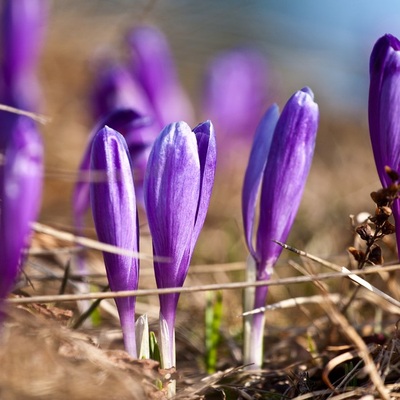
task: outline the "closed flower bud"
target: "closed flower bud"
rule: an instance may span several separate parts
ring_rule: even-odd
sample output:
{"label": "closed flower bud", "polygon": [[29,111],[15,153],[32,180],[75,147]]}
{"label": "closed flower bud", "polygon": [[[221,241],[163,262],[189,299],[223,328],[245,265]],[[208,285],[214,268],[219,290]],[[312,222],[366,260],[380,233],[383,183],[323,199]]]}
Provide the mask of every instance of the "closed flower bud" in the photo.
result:
{"label": "closed flower bud", "polygon": [[[158,257],[165,257],[168,261],[155,261],[154,265],[156,281],[158,288],[181,287],[186,277],[194,247],[205,219],[213,186],[216,162],[216,151],[214,130],[211,122],[207,121],[192,130],[185,122],[174,123],[167,126],[156,139],[149,157],[144,186],[144,195],[147,217],[152,238],[154,255]],[[170,368],[175,366],[175,335],[174,330],[176,311],[179,294],[165,294],[160,296],[160,342],[162,368]]]}
{"label": "closed flower bud", "polygon": [[[256,280],[267,280],[283,248],[273,241],[285,242],[288,236],[298,209],[312,160],[315,144],[319,116],[318,107],[313,98],[313,94],[309,88],[304,88],[293,95],[286,104],[280,117],[276,106],[272,106],[264,116],[256,133],[244,181],[242,196],[242,209],[244,228],[247,246],[256,264]],[[254,368],[261,367],[260,355],[262,346],[264,316],[261,312],[253,316],[251,338],[249,338],[249,354],[245,354],[245,363],[253,363]],[[259,308],[265,305],[268,288],[260,286],[255,289],[254,308]],[[257,195],[261,185],[260,208],[258,226],[255,230],[255,210]],[[252,232],[256,232],[255,241]]]}
{"label": "closed flower bud", "polygon": [[[93,140],[91,155],[90,171],[93,177],[90,187],[90,195],[93,218],[99,241],[134,252],[138,252],[138,243],[139,239],[136,203],[129,152],[123,136],[116,131],[106,126],[98,131]],[[112,291],[136,290],[138,286],[139,270],[138,259],[122,255],[103,252],[108,281]],[[126,349],[133,357],[137,356],[135,333],[135,297],[125,297],[115,299],[120,319]]]}

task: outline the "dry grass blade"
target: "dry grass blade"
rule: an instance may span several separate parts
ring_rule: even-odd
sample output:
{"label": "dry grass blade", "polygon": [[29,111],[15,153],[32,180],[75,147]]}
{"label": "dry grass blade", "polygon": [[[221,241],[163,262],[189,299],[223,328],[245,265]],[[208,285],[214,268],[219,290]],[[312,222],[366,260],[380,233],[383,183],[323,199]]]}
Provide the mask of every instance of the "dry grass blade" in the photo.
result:
{"label": "dry grass blade", "polygon": [[322,305],[334,323],[340,327],[342,331],[355,346],[357,348],[359,357],[364,361],[365,368],[369,375],[371,380],[380,396],[383,400],[389,400],[390,398],[388,391],[385,387],[384,383],[370,354],[370,351],[366,344],[354,328],[343,315],[338,310],[334,304],[329,302]]}
{"label": "dry grass blade", "polygon": [[352,360],[358,355],[358,351],[348,351],[337,356],[332,359],[326,364],[322,374],[322,378],[325,383],[331,390],[335,392],[337,390],[336,389],[332,383],[329,378],[329,374],[338,366],[348,361]]}
{"label": "dry grass blade", "polygon": [[[321,301],[327,301],[326,296],[320,295],[313,295],[315,296],[300,297],[283,300],[279,302],[262,307],[243,313],[242,316],[245,316],[267,311],[281,309],[296,307],[300,305],[311,304],[320,304]],[[343,297],[339,294],[329,294],[328,296],[330,301],[337,302]]]}
{"label": "dry grass blade", "polygon": [[0,104],[0,110],[24,116],[26,116],[42,124],[46,124],[50,122],[50,118],[39,114],[22,110],[21,110],[17,108],[2,104]]}
{"label": "dry grass blade", "polygon": [[[371,356],[369,348],[352,325],[349,322],[332,301],[321,302],[321,306],[334,324],[340,328],[343,333],[350,341],[356,347],[358,356],[363,360],[366,372],[368,373],[373,384],[382,399],[386,400],[390,399],[389,393],[385,386],[383,381]],[[320,282],[314,280],[314,284],[322,291],[322,293],[327,295],[327,300],[329,300],[329,294]],[[307,257],[315,261],[319,260],[318,257],[310,256],[306,253],[295,249],[293,251],[299,254]],[[328,378],[327,382],[329,387],[330,386],[332,390],[336,390],[330,383]],[[332,263],[321,260],[324,265]],[[279,243],[284,247],[293,250],[290,247]],[[334,265],[335,270],[338,268]]]}
{"label": "dry grass blade", "polygon": [[89,300],[135,296],[145,296],[176,293],[191,293],[204,291],[231,290],[244,289],[249,287],[266,286],[274,286],[304,283],[304,282],[321,281],[336,278],[347,277],[354,274],[367,274],[376,273],[384,271],[391,271],[399,269],[400,265],[391,266],[376,268],[372,268],[366,271],[361,271],[333,273],[324,273],[316,275],[303,276],[288,278],[251,282],[240,282],[221,284],[212,284],[177,288],[155,289],[145,289],[128,291],[110,292],[107,293],[97,292],[81,294],[71,294],[56,296],[48,295],[38,296],[34,296],[27,298],[14,298],[6,300],[10,303],[17,304],[40,303],[47,303],[67,301]]}
{"label": "dry grass blade", "polygon": [[[99,242],[95,240],[83,237],[77,236],[67,232],[60,231],[40,223],[35,222],[31,225],[35,231],[55,237],[59,239],[75,243],[85,247],[97,250],[131,257],[146,260],[154,260],[153,256],[147,254],[135,252],[127,249],[123,249],[115,246]],[[157,258],[158,262],[168,261],[168,259],[164,258]]]}
{"label": "dry grass blade", "polygon": [[[318,257],[312,255],[308,253],[278,241],[274,241],[278,244],[284,248],[289,250],[297,254],[308,258],[314,261],[335,271],[346,273],[348,278],[366,289],[389,302],[395,306],[400,308],[400,302],[375,287],[368,282],[363,279],[355,272],[359,271],[351,271],[345,267],[341,267],[335,264],[329,262]],[[362,270],[363,274],[367,271]],[[380,268],[380,271],[383,271],[383,268]]]}

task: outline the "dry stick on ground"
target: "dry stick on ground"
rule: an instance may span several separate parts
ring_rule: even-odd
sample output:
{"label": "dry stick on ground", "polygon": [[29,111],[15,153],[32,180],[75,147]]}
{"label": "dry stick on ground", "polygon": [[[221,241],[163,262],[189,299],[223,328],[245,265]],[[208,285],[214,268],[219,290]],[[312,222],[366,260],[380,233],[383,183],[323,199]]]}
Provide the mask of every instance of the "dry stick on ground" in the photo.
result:
{"label": "dry stick on ground", "polygon": [[[366,344],[354,328],[348,321],[343,314],[341,314],[335,304],[328,298],[328,302],[322,302],[321,305],[329,316],[334,324],[340,327],[342,331],[355,346],[357,348],[359,356],[364,362],[366,370],[369,374],[370,378],[381,398],[385,400],[391,400],[388,391],[385,387],[374,362],[370,355],[370,353]],[[337,270],[337,266],[304,252],[279,242],[278,244],[300,255],[321,263],[321,264]],[[314,281],[314,283],[322,292],[328,296],[329,294],[322,285],[318,281]],[[353,278],[349,274],[349,278],[356,282],[361,278],[355,275]],[[330,384],[332,390],[336,389]],[[341,270],[347,270],[346,268],[342,267]]]}
{"label": "dry stick on ground", "polygon": [[[141,253],[137,253],[130,250],[120,248],[94,240],[82,237],[76,236],[70,233],[57,230],[48,226],[38,223],[33,223],[32,226],[35,231],[50,235],[63,240],[72,242],[89,248],[132,257],[149,260],[156,260],[160,262],[168,262],[168,258],[158,257],[156,259],[149,255]],[[346,268],[342,267],[301,251],[278,241],[274,241],[279,245],[300,255],[305,256],[329,268],[339,272],[348,277],[355,282],[395,305],[400,307],[400,302],[396,300],[374,287],[358,276],[357,271],[352,272]],[[233,287],[221,285],[221,289],[225,289],[243,288],[253,286],[262,286],[267,284],[272,285],[271,281],[263,281],[261,282],[255,282],[247,285],[233,284],[238,286]],[[115,297],[122,297],[136,295],[140,295],[135,291],[125,292],[128,294],[123,294]],[[174,288],[172,292],[168,291],[164,293],[175,293],[182,292]],[[293,283],[289,280],[279,280],[283,283]],[[322,280],[323,273],[319,277],[314,279]],[[209,290],[219,290],[213,287]],[[198,289],[199,292],[207,289]],[[294,282],[297,283],[301,281],[301,279]],[[383,267],[378,270],[383,271]],[[181,291],[186,291],[183,287]],[[89,297],[88,299],[93,299],[93,297]],[[207,286],[214,286],[212,285],[204,285]],[[77,298],[72,299],[77,301]],[[362,271],[365,273],[368,271]]]}
{"label": "dry stick on ground", "polygon": [[[144,289],[104,293],[100,292],[86,293],[82,294],[50,295],[34,296],[26,298],[12,298],[7,300],[8,303],[18,304],[39,303],[47,303],[67,301],[88,300],[116,298],[135,296],[144,296],[165,294],[178,293],[189,293],[205,291],[226,290],[234,290],[262,286],[273,286],[293,284],[331,279],[343,277],[357,278],[358,273],[367,274],[376,273],[384,271],[391,271],[400,269],[400,265],[372,268],[366,271],[362,271],[331,273],[324,273],[313,276],[303,276],[271,280],[251,282],[240,282],[221,284],[212,284],[177,288],[155,289]],[[400,302],[394,299],[375,288],[371,285],[371,291],[400,308]],[[366,283],[366,281],[360,280]]]}
{"label": "dry stick on ground", "polygon": [[[335,264],[322,259],[283,243],[278,241],[273,241],[278,244],[284,248],[289,250],[297,254],[308,258],[318,263],[331,269],[339,272],[346,273],[349,279],[355,283],[362,286],[366,289],[391,303],[396,306],[400,308],[400,301],[398,301],[384,292],[378,289],[360,277],[360,271],[364,274],[368,272],[368,270],[351,271],[345,267],[341,267]],[[384,271],[384,267],[378,267],[380,272]]]}

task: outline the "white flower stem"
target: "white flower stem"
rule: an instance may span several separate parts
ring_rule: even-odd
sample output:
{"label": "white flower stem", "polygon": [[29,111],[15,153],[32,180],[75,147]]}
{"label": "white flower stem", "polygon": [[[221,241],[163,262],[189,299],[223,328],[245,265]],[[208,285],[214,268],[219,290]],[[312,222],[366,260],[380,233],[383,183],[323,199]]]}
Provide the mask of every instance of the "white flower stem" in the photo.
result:
{"label": "white flower stem", "polygon": [[[175,334],[174,321],[167,321],[160,312],[159,323],[159,344],[161,359],[161,368],[166,369],[174,368],[176,365]],[[167,390],[167,397],[170,398],[174,397],[176,393],[176,380],[172,380],[168,383]]]}
{"label": "white flower stem", "polygon": [[[261,369],[263,360],[263,347],[264,331],[265,315],[263,311],[256,314],[252,314],[244,316],[244,323],[243,330],[244,334],[243,355],[243,364],[248,365],[247,369]],[[265,304],[265,300],[268,289],[265,287],[253,288],[245,289],[243,306],[244,312],[250,311]],[[253,258],[249,255],[247,262],[247,282],[256,282],[257,266]]]}

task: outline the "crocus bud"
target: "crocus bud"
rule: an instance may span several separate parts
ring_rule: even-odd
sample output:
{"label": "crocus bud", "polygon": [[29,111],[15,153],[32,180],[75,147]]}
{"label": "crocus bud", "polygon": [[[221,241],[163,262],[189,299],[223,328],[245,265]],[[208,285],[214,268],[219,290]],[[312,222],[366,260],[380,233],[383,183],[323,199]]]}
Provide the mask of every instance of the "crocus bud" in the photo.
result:
{"label": "crocus bud", "polygon": [[236,139],[251,140],[251,135],[255,131],[257,124],[265,109],[267,88],[266,81],[268,69],[266,61],[261,54],[251,49],[244,48],[224,52],[216,56],[208,66],[205,78],[203,101],[203,114],[213,120],[220,139],[231,142]]}
{"label": "crocus bud", "polygon": [[128,36],[128,43],[131,49],[133,74],[135,79],[140,83],[145,91],[152,106],[157,119],[161,128],[172,122],[180,120],[192,121],[193,117],[193,111],[190,102],[179,81],[170,48],[164,35],[154,27],[146,26],[141,26],[132,30]]}
{"label": "crocus bud", "polygon": [[34,122],[26,117],[8,114],[5,118],[8,124],[2,123],[2,128],[8,130],[2,132],[1,148],[3,153],[2,162],[0,166],[0,274],[0,299],[4,299],[11,290],[20,271],[23,251],[28,245],[31,231],[31,223],[36,220],[40,207],[43,172],[43,147],[41,139]]}
{"label": "crocus bud", "polygon": [[[216,162],[216,151],[214,130],[211,121],[199,125],[192,131],[186,123],[180,122],[168,125],[161,133],[155,142],[149,157],[144,186],[144,199],[150,231],[152,236],[154,255],[160,257],[166,257],[166,262],[154,262],[156,280],[158,288],[181,287],[186,277],[195,244],[205,219],[210,199],[214,178]],[[176,311],[179,294],[160,295],[160,344],[163,369],[175,366],[175,335],[174,330]]]}
{"label": "crocus bud", "polygon": [[[125,249],[138,252],[138,228],[136,202],[132,175],[130,158],[127,146],[123,136],[116,131],[106,126],[98,131],[93,140],[90,165],[91,173],[90,195],[93,218],[99,241]],[[139,261],[132,257],[103,252],[104,261],[111,291],[135,290],[138,286]],[[137,357],[135,333],[135,296],[115,299],[121,323],[126,351],[133,357]]]}
{"label": "crocus bud", "polygon": [[[391,183],[391,179],[384,167],[389,167],[398,174],[400,173],[400,125],[399,121],[400,105],[399,101],[400,97],[400,42],[396,37],[387,34],[380,38],[376,43],[372,51],[370,59],[370,82],[368,112],[369,120],[370,137],[376,165],[377,171],[383,187],[388,187]],[[396,200],[393,205],[393,214],[396,224],[397,247],[400,248],[400,209],[399,200]]]}
{"label": "crocus bud", "polygon": [[3,51],[2,64],[2,72],[3,86],[1,96],[1,101],[9,105],[29,110],[37,110],[40,99],[40,95],[39,86],[36,75],[36,70],[39,58],[40,51],[43,43],[48,11],[48,0],[4,0],[3,5],[1,25],[2,51]]}
{"label": "crocus bud", "polygon": [[[282,249],[274,240],[285,242],[288,236],[300,203],[305,184],[310,168],[314,150],[319,116],[318,107],[313,100],[313,94],[310,89],[304,88],[293,95],[288,101],[279,117],[277,107],[273,106],[267,111],[257,131],[245,176],[242,197],[242,208],[246,242],[250,252],[256,264],[256,280],[265,280],[269,278]],[[245,354],[245,363],[253,363],[256,368],[261,366],[264,314],[254,314],[253,319],[249,354]],[[254,309],[265,306],[268,287],[257,287],[255,291]],[[261,184],[260,213],[258,227],[256,231],[255,246],[253,237],[255,209],[257,194]]]}

